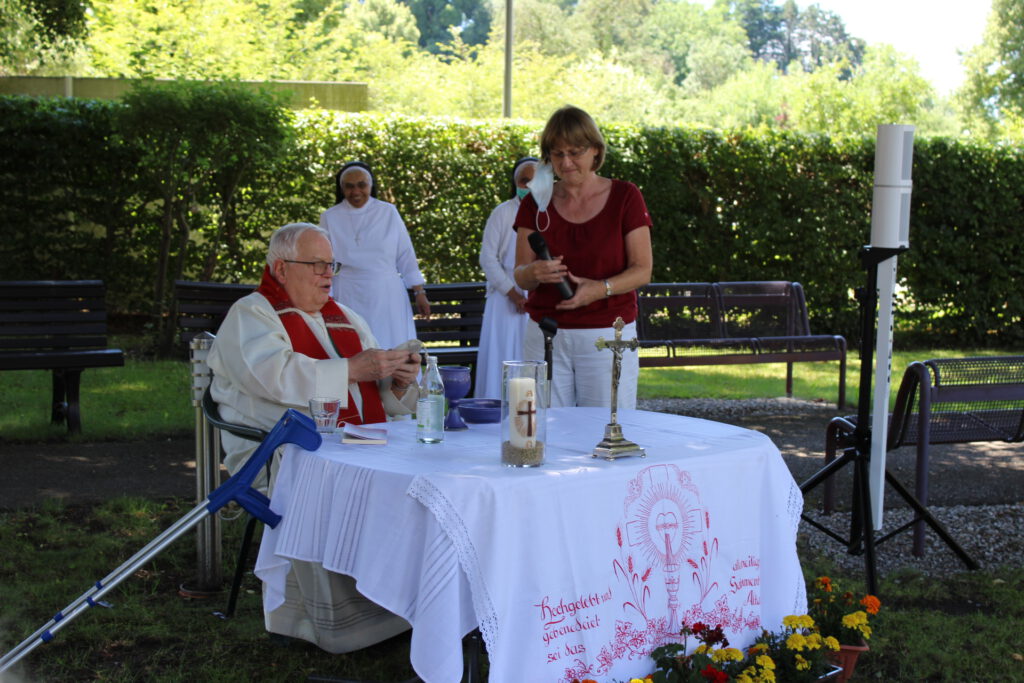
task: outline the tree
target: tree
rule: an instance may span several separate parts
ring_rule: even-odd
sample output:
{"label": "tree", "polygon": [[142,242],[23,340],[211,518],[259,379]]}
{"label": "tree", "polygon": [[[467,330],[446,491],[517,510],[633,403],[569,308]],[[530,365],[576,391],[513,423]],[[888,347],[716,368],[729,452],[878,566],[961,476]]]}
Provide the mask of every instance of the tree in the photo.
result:
{"label": "tree", "polygon": [[[561,56],[585,54],[596,48],[596,42],[588,31],[566,30],[570,15],[555,2],[548,0],[514,0],[514,28],[517,54],[525,49],[536,50],[545,55]],[[489,44],[503,45],[506,27],[503,21],[494,22]]]}
{"label": "tree", "polygon": [[780,25],[782,21],[782,9],[776,6],[773,0],[716,0],[715,6],[739,24],[747,34],[749,48],[755,59],[776,61],[780,41]]}
{"label": "tree", "polygon": [[850,37],[840,16],[813,3],[802,12],[793,0],[786,0],[782,7],[776,6],[773,0],[716,0],[716,7],[724,11],[744,28],[747,34],[750,50],[756,59],[775,62],[785,73],[795,61],[806,71],[811,71],[823,64],[846,58],[852,68],[860,64],[865,46],[864,41]]}
{"label": "tree", "polygon": [[491,11],[489,5],[483,0],[403,0],[415,17],[420,36],[419,45],[432,53],[445,52],[452,41],[453,28],[463,42],[470,45],[477,45],[485,43],[491,28]]}
{"label": "tree", "polygon": [[658,2],[653,8],[646,21],[644,42],[661,57],[660,67],[671,84],[682,85],[686,82],[688,91],[705,90],[721,84],[730,76],[743,68],[750,59],[746,34],[739,25],[727,19],[720,9],[707,10],[693,2]]}
{"label": "tree", "polygon": [[606,57],[614,50],[632,53],[642,39],[642,29],[646,17],[650,14],[652,7],[652,0],[579,0],[568,23],[568,32],[587,32],[593,37],[597,50]]}
{"label": "tree", "polygon": [[966,56],[967,79],[957,97],[970,114],[990,135],[1002,127],[1010,129],[1019,128],[1021,119],[1024,119],[1024,0],[993,0],[981,44],[969,51]]}
{"label": "tree", "polygon": [[80,39],[83,31],[81,17],[75,18],[74,11],[76,3],[65,4],[40,0],[0,0],[0,76],[13,75],[47,75],[65,73],[73,62],[80,45]]}
{"label": "tree", "polygon": [[[852,68],[843,60],[827,63],[813,72],[790,75],[785,84],[788,125],[798,130],[825,133],[833,136],[854,135],[873,135],[879,124],[919,124],[930,121],[929,112],[934,106],[934,89],[921,74],[916,61],[900,54],[890,46],[885,44],[867,49],[864,62],[858,67]],[[852,75],[844,79],[846,72]]]}
{"label": "tree", "polygon": [[88,3],[77,0],[25,0],[27,6],[37,18],[46,40],[52,41],[61,38],[67,38],[75,40],[83,38],[86,32],[86,19]]}
{"label": "tree", "polygon": [[169,4],[160,0],[94,0],[95,6],[89,25],[90,75],[122,77],[144,77],[207,79],[358,80],[367,73],[362,57],[368,44],[375,44],[405,55],[419,37],[409,8],[393,0],[328,0],[294,5],[288,0],[269,0],[257,4],[244,0],[183,0]]}

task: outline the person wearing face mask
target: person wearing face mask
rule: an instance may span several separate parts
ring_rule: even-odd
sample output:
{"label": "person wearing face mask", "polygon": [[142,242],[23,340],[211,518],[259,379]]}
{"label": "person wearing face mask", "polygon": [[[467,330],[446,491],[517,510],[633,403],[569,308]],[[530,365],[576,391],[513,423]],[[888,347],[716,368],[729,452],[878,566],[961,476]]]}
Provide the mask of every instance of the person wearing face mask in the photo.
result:
{"label": "person wearing face mask", "polygon": [[358,160],[344,165],[335,177],[336,204],[321,214],[319,223],[329,234],[335,257],[341,264],[341,269],[332,281],[332,296],[365,318],[383,348],[392,348],[417,336],[406,289],[414,289],[417,310],[421,315],[430,316],[430,304],[424,289],[425,279],[420,271],[415,252],[407,229],[394,204],[377,199],[377,185],[369,166]]}
{"label": "person wearing face mask", "polygon": [[[524,359],[544,359],[544,339],[538,324],[546,315],[558,323],[558,333],[553,341],[552,406],[611,406],[612,353],[595,348],[596,338],[614,339],[613,321],[620,316],[626,324],[623,340],[636,337],[637,289],[650,282],[652,270],[651,219],[639,189],[634,184],[597,175],[607,154],[604,139],[592,118],[578,107],[566,106],[553,113],[541,134],[541,164],[536,171],[530,194],[522,203],[513,225],[517,232],[515,282],[530,293],[525,307],[530,318],[524,341]],[[624,351],[618,395],[618,409],[635,409],[639,364],[636,350]],[[533,232],[541,232],[552,258],[539,259],[528,239]],[[571,296],[565,299],[558,288],[564,278],[570,284]]]}
{"label": "person wearing face mask", "polygon": [[493,210],[485,225],[479,261],[488,282],[474,386],[474,396],[496,398],[501,397],[502,360],[519,360],[522,356],[522,344],[526,321],[525,310],[525,293],[516,285],[514,275],[516,234],[512,227],[522,199],[530,192],[527,185],[533,178],[538,159],[534,157],[524,157],[515,162],[512,171],[511,196]]}

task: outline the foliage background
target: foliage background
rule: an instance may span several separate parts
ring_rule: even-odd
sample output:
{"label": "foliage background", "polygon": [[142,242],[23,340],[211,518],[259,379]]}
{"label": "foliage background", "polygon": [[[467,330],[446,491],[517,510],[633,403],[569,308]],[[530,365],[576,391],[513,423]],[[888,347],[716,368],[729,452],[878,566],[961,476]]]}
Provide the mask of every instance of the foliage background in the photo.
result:
{"label": "foliage background", "polygon": [[[217,114],[232,97],[232,84],[143,87],[126,104],[16,97],[0,98],[0,279],[99,278],[107,281],[110,308],[125,314],[146,314],[155,330],[167,330],[170,285],[176,278],[256,282],[270,230],[290,221],[314,221],[333,201],[333,175],[342,162],[359,157],[373,165],[385,199],[395,203],[406,221],[428,282],[482,280],[477,257],[485,217],[507,192],[511,161],[535,151],[540,122],[336,113],[315,109],[291,113],[251,93],[231,101],[239,127],[216,127]],[[856,344],[858,324],[853,292],[865,279],[857,254],[869,235],[874,137],[833,138],[781,131],[717,131],[701,128],[610,124],[603,127],[610,149],[604,174],[634,182],[642,189],[654,220],[655,281],[795,280],[805,284],[815,332],[841,333]],[[1018,346],[1024,338],[1020,218],[1024,191],[1024,160],[1016,147],[922,137],[915,142],[911,250],[899,258],[898,334],[904,343],[988,347]],[[188,103],[139,122],[133,108],[168,100]],[[189,226],[166,234],[161,218],[173,204]],[[158,154],[156,139],[181,143]]]}
{"label": "foliage background", "polygon": [[[1022,33],[1004,28],[1020,24],[1024,0],[995,0],[992,25],[984,43],[971,52],[970,75],[977,78],[956,97],[935,90],[914,59],[885,44],[870,44],[848,33],[841,17],[812,3],[775,0],[518,0],[514,3],[512,113],[527,119],[543,119],[569,97],[600,120],[672,125],[684,122],[724,128],[764,128],[843,135],[872,133],[878,123],[910,123],[926,134],[1019,135],[1021,127],[1007,118],[1020,91],[1013,86]],[[0,4],[0,75],[72,75],[78,77],[354,81],[367,82],[372,110],[384,113],[490,118],[502,115],[506,25],[504,0],[181,0],[3,0]]]}

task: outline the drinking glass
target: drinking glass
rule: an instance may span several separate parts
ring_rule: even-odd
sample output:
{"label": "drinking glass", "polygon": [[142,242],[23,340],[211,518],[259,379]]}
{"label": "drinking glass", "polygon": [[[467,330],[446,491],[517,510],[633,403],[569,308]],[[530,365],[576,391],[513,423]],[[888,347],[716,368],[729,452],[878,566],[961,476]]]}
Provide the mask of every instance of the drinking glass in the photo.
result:
{"label": "drinking glass", "polygon": [[323,434],[333,434],[336,428],[341,405],[341,399],[330,397],[314,397],[309,400],[310,413],[316,425],[317,432]]}

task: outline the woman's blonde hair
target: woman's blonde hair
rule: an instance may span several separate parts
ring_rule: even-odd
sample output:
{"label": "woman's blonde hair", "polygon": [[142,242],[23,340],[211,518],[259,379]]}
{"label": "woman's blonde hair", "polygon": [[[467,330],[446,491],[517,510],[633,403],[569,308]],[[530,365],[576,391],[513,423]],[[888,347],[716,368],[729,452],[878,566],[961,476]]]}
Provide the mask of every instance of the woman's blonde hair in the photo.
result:
{"label": "woman's blonde hair", "polygon": [[605,159],[606,146],[602,135],[592,117],[580,108],[567,104],[553,113],[547,122],[541,136],[541,158],[546,163],[550,163],[550,154],[554,147],[560,143],[575,147],[594,147],[596,151],[592,171],[596,171],[600,169]]}

